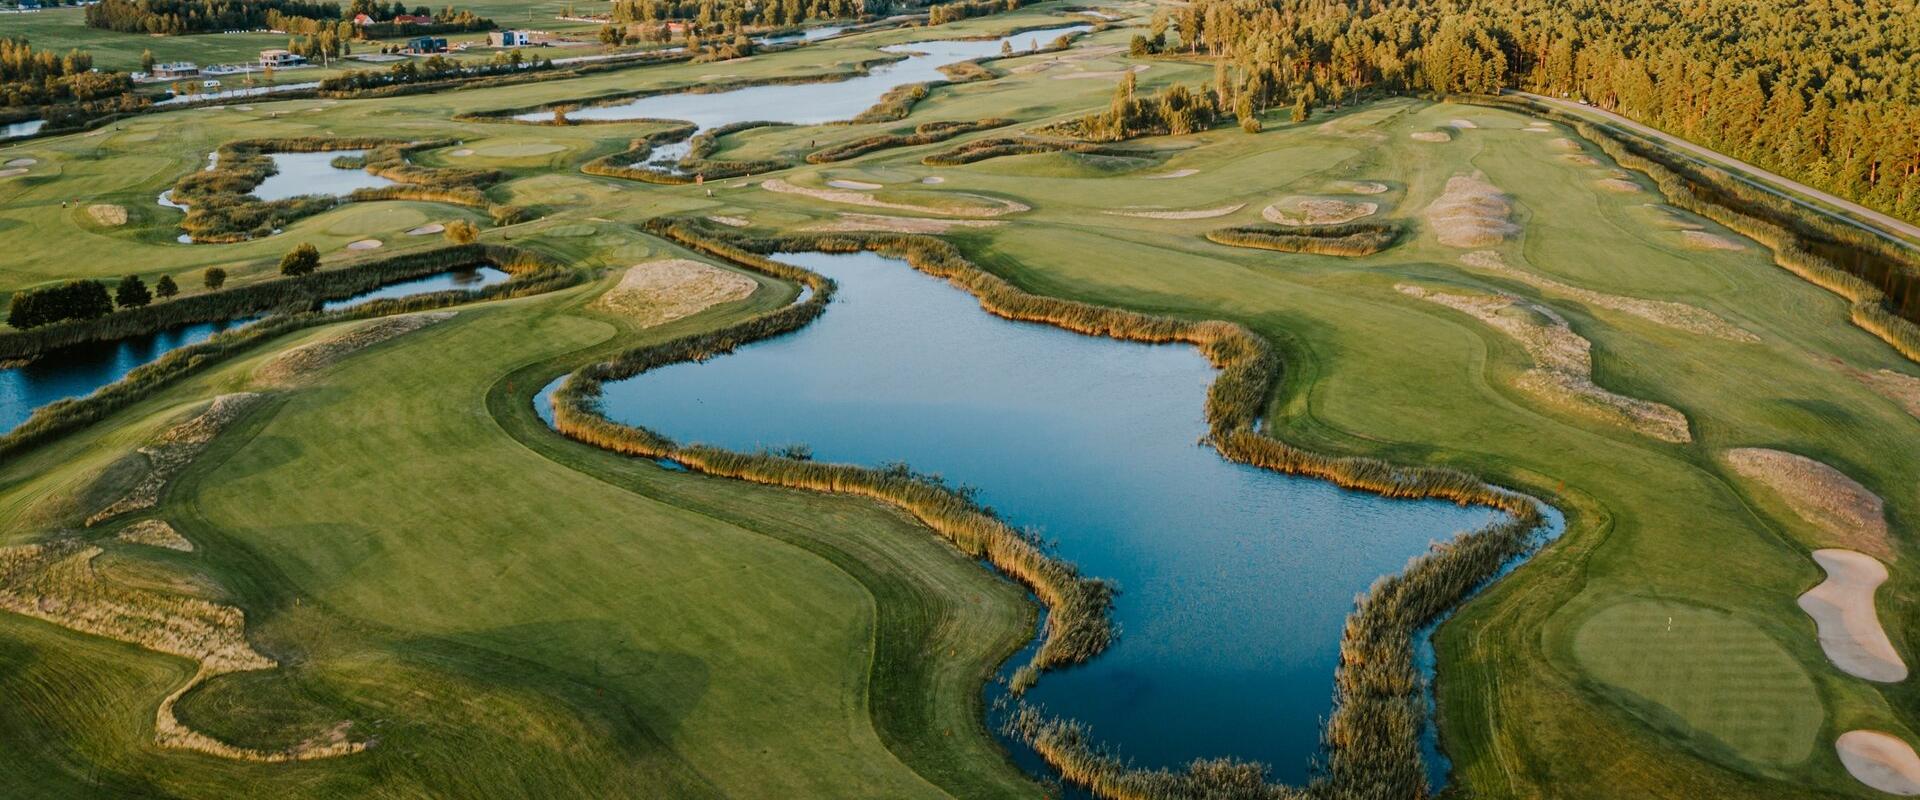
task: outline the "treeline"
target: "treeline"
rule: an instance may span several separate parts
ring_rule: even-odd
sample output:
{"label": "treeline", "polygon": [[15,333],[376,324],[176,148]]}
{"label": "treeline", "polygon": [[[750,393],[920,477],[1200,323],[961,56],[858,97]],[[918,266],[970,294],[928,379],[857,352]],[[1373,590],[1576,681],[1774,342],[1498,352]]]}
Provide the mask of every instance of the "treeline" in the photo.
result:
{"label": "treeline", "polygon": [[70,50],[65,55],[33,48],[27,39],[0,35],[0,107],[21,108],[61,103],[112,103],[132,88],[131,80],[122,72],[93,72],[92,56],[80,50]]}
{"label": "treeline", "polygon": [[1809,4],[1769,0],[1676,7],[1651,0],[1461,0],[1439,6],[1428,0],[1376,0],[1361,4],[1332,4],[1311,0],[1199,0],[1156,16],[1149,33],[1181,32],[1171,51],[1217,57],[1232,77],[1215,81],[1221,92],[1247,92],[1259,108],[1282,106],[1311,91],[1316,105],[1379,92],[1491,93],[1506,87],[1581,99],[1839,195],[1908,219],[1920,218],[1920,71],[1912,61],[1920,40],[1912,11],[1869,0]]}
{"label": "treeline", "polygon": [[84,10],[87,26],[120,32],[171,35],[258,29],[268,27],[269,13],[276,12],[288,16],[318,19],[341,19],[340,7],[335,3],[311,2],[307,0],[101,0]]}
{"label": "treeline", "polygon": [[689,32],[697,35],[736,32],[749,27],[787,27],[815,21],[854,19],[888,13],[893,5],[891,0],[774,0],[760,3],[714,0],[615,0],[611,12],[612,21],[621,24],[654,25],[671,21],[690,24]]}
{"label": "treeline", "polygon": [[969,18],[1019,10],[1022,5],[1022,0],[956,0],[931,6],[928,10],[929,16],[928,25],[938,25]]}
{"label": "treeline", "polygon": [[1206,91],[1195,93],[1183,85],[1172,85],[1154,96],[1142,93],[1137,90],[1135,73],[1127,72],[1121,79],[1106,111],[1050,126],[1048,131],[1096,141],[1117,141],[1144,136],[1189,134],[1211,128],[1221,113],[1214,94]]}

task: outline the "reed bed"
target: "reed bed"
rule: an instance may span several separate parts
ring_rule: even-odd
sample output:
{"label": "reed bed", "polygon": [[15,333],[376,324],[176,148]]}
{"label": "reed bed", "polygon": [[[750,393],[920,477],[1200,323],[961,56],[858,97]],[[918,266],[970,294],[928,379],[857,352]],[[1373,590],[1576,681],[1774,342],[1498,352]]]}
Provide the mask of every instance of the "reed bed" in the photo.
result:
{"label": "reed bed", "polygon": [[818,150],[806,156],[806,162],[814,164],[823,164],[846,160],[885,149],[916,146],[944,141],[959,135],[1001,127],[1015,123],[1012,119],[994,117],[973,121],[938,121],[923,123],[915,127],[910,134],[889,133],[876,135]]}
{"label": "reed bed", "polygon": [[[501,245],[472,244],[460,246],[469,257],[454,265],[491,264],[514,276],[508,281],[477,289],[444,291],[370,301],[330,312],[305,310],[278,313],[246,326],[214,335],[204,342],[173,350],[85,397],[60,400],[42,407],[15,429],[0,436],[0,458],[11,458],[38,444],[94,422],[143,399],[185,377],[197,373],[285,333],[318,325],[447,307],[466,303],[538,294],[574,285],[583,278],[577,271],[532,252]],[[442,266],[416,274],[429,274],[449,267]],[[310,279],[335,273],[321,272],[305,278]]]}
{"label": "reed bed", "polygon": [[[1373,458],[1328,456],[1294,448],[1257,429],[1281,366],[1266,341],[1238,324],[1218,320],[1191,321],[1030,294],[969,262],[951,243],[927,236],[803,234],[752,240],[684,218],[650,220],[648,231],[714,257],[814,289],[808,300],[721,329],[634,349],[571,373],[554,396],[555,428],[568,437],[627,455],[671,460],[702,472],[775,485],[874,498],[904,508],[969,555],[980,556],[1030,588],[1049,609],[1040,647],[1009,683],[1016,695],[1032,685],[1044,670],[1082,662],[1102,652],[1113,640],[1111,585],[1085,575],[960,492],[902,467],[876,469],[678,443],[647,429],[611,421],[601,411],[602,386],[668,364],[717,357],[747,343],[796,331],[822,312],[834,294],[832,280],[767,258],[775,251],[876,252],[895,256],[974,295],[988,312],[1011,320],[1046,323],[1080,333],[1148,343],[1195,344],[1219,371],[1205,398],[1210,443],[1229,459],[1278,472],[1306,475],[1391,497],[1443,499],[1505,511],[1507,519],[1434,547],[1399,575],[1383,577],[1359,600],[1345,630],[1335,710],[1327,725],[1328,772],[1318,789],[1336,796],[1416,797],[1428,792],[1418,741],[1424,710],[1424,683],[1413,663],[1413,638],[1525,550],[1544,519],[1535,501],[1454,469],[1396,465]],[[1230,760],[1196,762],[1183,773],[1141,770],[1093,745],[1083,726],[1022,708],[1012,728],[1072,780],[1107,798],[1300,797],[1298,790],[1267,783],[1264,767]]]}
{"label": "reed bed", "polygon": [[1393,223],[1349,223],[1336,225],[1292,226],[1255,225],[1223,228],[1208,232],[1206,238],[1216,243],[1230,246],[1273,250],[1285,252],[1354,257],[1376,254],[1394,246],[1402,235],[1403,227]]}

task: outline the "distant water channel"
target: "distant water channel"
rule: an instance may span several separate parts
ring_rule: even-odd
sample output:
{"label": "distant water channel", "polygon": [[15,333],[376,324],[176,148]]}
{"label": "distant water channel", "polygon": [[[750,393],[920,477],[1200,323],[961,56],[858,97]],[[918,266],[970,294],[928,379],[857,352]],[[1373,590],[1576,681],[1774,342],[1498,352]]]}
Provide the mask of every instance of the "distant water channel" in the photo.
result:
{"label": "distant water channel", "polygon": [[[1391,500],[1230,463],[1202,444],[1204,391],[1216,373],[1192,346],[1126,343],[991,317],[969,296],[894,259],[871,254],[792,253],[776,256],[837,280],[840,290],[823,316],[801,331],[698,364],[673,365],[605,386],[605,412],[618,421],[649,427],[683,442],[701,442],[742,450],[805,443],[817,460],[875,465],[899,461],[979,490],[981,499],[1015,525],[1037,527],[1088,574],[1118,580],[1119,643],[1086,666],[1045,675],[1027,697],[1054,713],[1079,719],[1142,766],[1178,766],[1193,758],[1231,755],[1270,763],[1278,780],[1304,782],[1331,699],[1339,638],[1355,594],[1437,540],[1492,521],[1493,512],[1440,502]],[[1046,774],[1036,757],[1014,745],[1015,756],[1036,773]]]}

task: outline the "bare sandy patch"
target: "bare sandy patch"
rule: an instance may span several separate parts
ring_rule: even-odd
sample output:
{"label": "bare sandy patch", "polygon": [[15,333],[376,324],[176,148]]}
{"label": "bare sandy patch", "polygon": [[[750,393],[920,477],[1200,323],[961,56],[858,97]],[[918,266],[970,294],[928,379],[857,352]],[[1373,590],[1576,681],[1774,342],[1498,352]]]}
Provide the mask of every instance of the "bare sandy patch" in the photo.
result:
{"label": "bare sandy patch", "polygon": [[1477,171],[1472,175],[1457,175],[1450,178],[1441,196],[1428,206],[1425,213],[1441,244],[1457,248],[1482,248],[1494,246],[1519,233],[1521,229],[1510,221],[1513,210],[1509,197]]}
{"label": "bare sandy patch", "polygon": [[134,523],[121,531],[117,537],[120,541],[184,552],[190,552],[194,550],[193,544],[179,533],[167,522],[155,519],[149,519]]}
{"label": "bare sandy patch", "polygon": [[1920,757],[1910,745],[1893,735],[1874,730],[1854,730],[1841,735],[1836,742],[1836,751],[1847,771],[1863,784],[1878,791],[1901,796],[1920,796]]}
{"label": "bare sandy patch", "polygon": [[751,226],[751,221],[745,218],[736,216],[718,215],[711,215],[705,218],[719,224],[739,228]]}
{"label": "bare sandy patch", "polygon": [[9,168],[7,169],[0,169],[0,178],[8,178],[26,174],[30,171],[26,168]]}
{"label": "bare sandy patch", "polygon": [[445,228],[444,224],[440,223],[431,223],[408,230],[406,235],[415,236],[429,235],[444,232]]}
{"label": "bare sandy patch", "polygon": [[929,176],[921,179],[921,184],[932,185],[936,185],[945,183],[946,179],[940,176]]}
{"label": "bare sandy patch", "polygon": [[1822,649],[1838,668],[1853,676],[1876,682],[1899,682],[1908,675],[1907,668],[1885,633],[1874,607],[1874,592],[1889,576],[1882,563],[1864,554],[1844,549],[1821,549],[1813,552],[1813,558],[1828,574],[1827,579],[1798,598],[1799,606],[1815,620]]}
{"label": "bare sandy patch", "polygon": [[1332,185],[1335,190],[1348,193],[1362,195],[1373,195],[1385,193],[1391,189],[1387,184],[1375,181],[1340,181]]}
{"label": "bare sandy patch", "polygon": [[206,409],[196,416],[165,431],[151,443],[139,448],[137,452],[149,461],[148,473],[126,495],[85,520],[88,527],[120,514],[154,508],[167,484],[179,473],[227,427],[265,396],[255,393],[234,393],[217,396]]}
{"label": "bare sandy patch", "polygon": [[87,211],[89,215],[97,224],[108,227],[116,227],[126,224],[128,217],[127,208],[116,204],[93,204],[88,207]]}
{"label": "bare sandy patch", "polygon": [[1452,138],[1451,134],[1443,131],[1419,131],[1410,134],[1410,138],[1415,141],[1427,143],[1443,143],[1450,142]]}
{"label": "bare sandy patch", "polygon": [[1792,453],[1762,448],[1740,448],[1727,451],[1723,456],[1739,475],[1772,491],[1795,513],[1825,534],[1828,543],[1862,551],[1890,561],[1894,556],[1883,500],[1879,496],[1838,470],[1822,462]]}
{"label": "bare sandy patch", "polygon": [[449,153],[449,157],[454,157],[463,158],[473,156],[475,152],[472,148],[460,148]]}
{"label": "bare sandy patch", "polygon": [[1171,209],[1167,210],[1145,209],[1119,209],[1101,210],[1103,214],[1116,216],[1172,220],[1184,220],[1214,218],[1228,215],[1243,209],[1247,204],[1241,203],[1232,205],[1203,209]]}
{"label": "bare sandy patch", "polygon": [[943,234],[959,228],[977,228],[1004,225],[1003,221],[934,219],[851,213],[842,213],[838,219],[809,226],[804,230],[824,232],[889,232],[919,234]]}
{"label": "bare sandy patch", "polygon": [[1565,163],[1576,166],[1589,167],[1597,167],[1601,165],[1600,161],[1592,156],[1580,153],[1561,154],[1560,159]]}
{"label": "bare sandy patch", "polygon": [[743,275],[689,259],[665,259],[631,266],[617,285],[593,303],[596,307],[630,317],[643,327],[658,325],[694,314],[718,304],[744,298],[753,292],[758,283]]}
{"label": "bare sandy patch", "polygon": [[381,247],[383,243],[381,241],[373,239],[365,239],[349,243],[346,247],[346,249],[358,251],[372,250]]}
{"label": "bare sandy patch", "polygon": [[1738,241],[1727,237],[1698,230],[1683,230],[1680,234],[1682,245],[1690,249],[1705,251],[1742,251],[1747,248]]}
{"label": "bare sandy patch", "polygon": [[1506,264],[1500,253],[1493,251],[1477,251],[1461,256],[1462,263],[1530,285],[1547,292],[1568,297],[1580,302],[1628,314],[1665,326],[1697,334],[1746,343],[1758,343],[1759,337],[1707,310],[1676,302],[1650,300],[1610,294],[1574,286]]}
{"label": "bare sandy patch", "polygon": [[1341,224],[1373,215],[1379,210],[1379,204],[1372,202],[1353,202],[1334,198],[1299,196],[1283,199],[1263,209],[1262,216],[1270,222],[1281,225],[1294,226],[1327,225]]}
{"label": "bare sandy patch", "polygon": [[1573,153],[1581,152],[1583,149],[1580,144],[1572,139],[1564,137],[1560,137],[1549,141],[1549,146],[1562,152]]}
{"label": "bare sandy patch", "polygon": [[1610,392],[1592,383],[1591,343],[1573,331],[1565,319],[1550,309],[1509,295],[1486,295],[1439,292],[1409,284],[1397,284],[1396,289],[1401,293],[1466,313],[1515,340],[1526,350],[1535,364],[1518,378],[1516,386],[1545,400],[1664,441],[1679,443],[1691,441],[1687,420],[1680,411],[1666,405]]}
{"label": "bare sandy patch", "polygon": [[303,345],[282,353],[256,370],[253,377],[263,382],[282,385],[294,384],[358,351],[454,317],[458,313],[451,310],[378,318],[324,340]]}
{"label": "bare sandy patch", "polygon": [[29,167],[39,162],[35,158],[25,157],[8,160],[4,165],[5,167],[14,168]]}
{"label": "bare sandy patch", "polygon": [[1142,176],[1143,179],[1156,180],[1176,179],[1190,176],[1199,173],[1198,169],[1180,169],[1153,175]]}
{"label": "bare sandy patch", "polygon": [[882,184],[853,180],[838,179],[827,181],[827,185],[834,188],[856,190],[876,190],[884,187]]}
{"label": "bare sandy patch", "polygon": [[1480,126],[1469,120],[1456,118],[1449,120],[1448,125],[1457,129],[1475,129]]}
{"label": "bare sandy patch", "polygon": [[1607,178],[1596,181],[1596,185],[1606,191],[1625,194],[1632,193],[1637,193],[1641,191],[1641,187],[1633,181],[1619,178]]}
{"label": "bare sandy patch", "polygon": [[957,197],[975,198],[992,205],[969,208],[939,208],[880,200],[872,195],[857,191],[833,189],[816,189],[795,185],[780,179],[768,179],[761,184],[761,188],[778,193],[795,194],[825,201],[879,208],[916,211],[947,216],[974,217],[993,217],[1027,211],[1031,208],[1023,203],[975,195],[953,195]]}
{"label": "bare sandy patch", "polygon": [[1857,373],[1856,378],[1877,393],[1900,405],[1913,416],[1920,419],[1920,378],[1886,369],[1881,369],[1873,373]]}

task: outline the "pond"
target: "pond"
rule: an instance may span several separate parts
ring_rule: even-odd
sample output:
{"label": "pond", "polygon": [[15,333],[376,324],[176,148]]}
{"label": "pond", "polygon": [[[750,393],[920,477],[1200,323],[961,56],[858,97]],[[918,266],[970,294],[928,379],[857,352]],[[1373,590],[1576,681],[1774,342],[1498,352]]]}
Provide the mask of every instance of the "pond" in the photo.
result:
{"label": "pond", "polygon": [[343,157],[357,158],[365,154],[363,150],[336,150],[310,153],[268,153],[278,171],[260,183],[250,194],[263,201],[275,201],[303,195],[345,196],[358,189],[396,185],[395,181],[369,173],[362,169],[342,169],[331,165],[335,159]]}
{"label": "pond", "polygon": [[[84,396],[118,380],[137,367],[153,362],[172,350],[203,342],[219,331],[241,326],[254,317],[239,320],[188,324],[142,336],[76,345],[46,353],[26,366],[0,370],[0,433],[15,428],[42,406],[58,400]],[[421,278],[389,284],[352,297],[323,304],[329,310],[373,300],[455,289],[475,289],[510,280],[509,273],[490,267],[443,272]]]}
{"label": "pond", "polygon": [[[689,121],[702,130],[750,120],[795,124],[820,124],[853,118],[880,100],[889,90],[902,85],[946,79],[939,67],[1000,54],[1004,42],[1018,51],[1040,48],[1059,36],[1092,29],[1086,25],[1073,25],[984,40],[941,40],[909,43],[880,48],[886,52],[909,55],[905,60],[876,66],[866,75],[830,82],[755,86],[713,93],[675,93],[650,96],[615,105],[585,107],[567,113],[574,120],[668,119]],[[552,112],[517,114],[516,119],[536,122],[552,119]]]}
{"label": "pond", "polygon": [[31,120],[22,122],[10,123],[0,127],[0,139],[14,138],[30,136],[38,132],[45,124],[45,120]]}
{"label": "pond", "polygon": [[[1045,675],[1027,697],[1057,714],[1077,718],[1142,766],[1176,766],[1196,757],[1236,756],[1270,763],[1278,780],[1303,782],[1319,746],[1320,722],[1330,711],[1340,635],[1355,594],[1439,540],[1493,521],[1493,512],[1435,501],[1392,500],[1231,463],[1201,444],[1205,390],[1216,373],[1194,347],[1123,342],[992,317],[970,296],[895,259],[872,254],[789,253],[775,257],[834,278],[840,288],[827,312],[803,330],[697,364],[676,364],[605,386],[607,415],[675,438],[743,450],[805,443],[818,460],[878,466],[896,460],[978,490],[980,499],[1016,526],[1036,527],[1085,573],[1118,581],[1119,643],[1085,666]],[[1038,759],[1009,742],[1017,759],[1040,775]]]}

